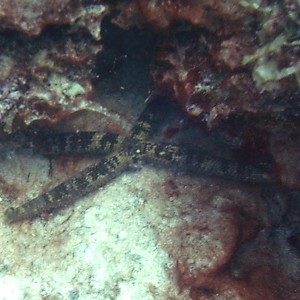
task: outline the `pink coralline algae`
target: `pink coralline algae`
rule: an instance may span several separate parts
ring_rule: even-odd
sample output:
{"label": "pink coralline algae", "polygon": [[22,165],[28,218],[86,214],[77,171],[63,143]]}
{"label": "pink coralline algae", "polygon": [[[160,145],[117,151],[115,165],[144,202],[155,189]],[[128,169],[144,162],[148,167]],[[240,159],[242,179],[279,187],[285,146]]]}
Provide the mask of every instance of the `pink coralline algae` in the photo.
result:
{"label": "pink coralline algae", "polygon": [[[3,0],[0,4],[0,136],[9,139],[13,133],[36,132],[46,130],[54,132],[100,130],[121,133],[127,132],[146,101],[155,97],[159,102],[166,98],[179,104],[182,114],[175,126],[166,128],[166,142],[183,129],[191,125],[189,140],[234,159],[247,163],[265,160],[273,166],[274,186],[246,186],[236,182],[227,183],[213,178],[203,178],[203,185],[198,187],[183,176],[177,176],[187,183],[182,187],[173,177],[159,188],[178,204],[176,220],[165,210],[167,221],[174,221],[174,229],[160,233],[161,244],[175,263],[169,274],[175,277],[180,288],[188,291],[190,299],[226,299],[299,299],[299,269],[300,237],[299,220],[300,161],[299,151],[300,109],[299,98],[300,76],[300,1],[290,0],[279,1],[155,0],[102,1],[98,0],[43,0],[39,1]],[[1,189],[15,190],[3,180],[1,174]],[[180,203],[179,198],[184,192],[191,202]],[[156,189],[148,196],[155,197]],[[212,139],[217,143],[211,147]]]}

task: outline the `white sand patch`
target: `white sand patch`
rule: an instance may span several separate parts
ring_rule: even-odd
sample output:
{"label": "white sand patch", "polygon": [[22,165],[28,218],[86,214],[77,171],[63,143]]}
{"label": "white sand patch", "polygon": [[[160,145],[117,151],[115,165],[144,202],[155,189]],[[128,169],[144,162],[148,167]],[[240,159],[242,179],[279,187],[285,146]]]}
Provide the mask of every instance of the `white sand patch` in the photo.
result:
{"label": "white sand patch", "polygon": [[177,297],[178,293],[177,285],[169,275],[173,263],[159,243],[157,231],[162,220],[158,209],[152,209],[158,199],[147,199],[151,184],[162,180],[166,173],[149,168],[145,168],[139,172],[125,173],[101,190],[86,197],[72,206],[58,213],[47,221],[39,219],[21,224],[6,225],[1,222],[0,235],[1,245],[6,245],[0,249],[0,299],[40,299],[45,296],[51,299],[114,299],[118,300],[133,299],[166,299],[166,295]]}

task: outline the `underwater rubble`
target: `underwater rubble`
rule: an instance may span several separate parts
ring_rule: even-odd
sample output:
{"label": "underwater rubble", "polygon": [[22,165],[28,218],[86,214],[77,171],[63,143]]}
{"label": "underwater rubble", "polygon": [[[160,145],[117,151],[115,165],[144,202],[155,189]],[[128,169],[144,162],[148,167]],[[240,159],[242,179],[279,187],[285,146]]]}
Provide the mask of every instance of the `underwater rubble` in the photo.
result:
{"label": "underwater rubble", "polygon": [[[0,299],[196,299],[267,299],[300,299],[300,89],[300,5],[298,0],[271,1],[259,0],[202,1],[192,0],[126,0],[108,1],[100,0],[12,1],[2,0],[0,4],[0,176],[1,245],[5,245],[0,252]],[[105,186],[62,210],[50,210],[37,218],[13,224],[4,223],[2,216],[7,208],[18,206],[47,191],[99,160],[96,155],[45,155],[34,141],[50,134],[92,131],[111,132],[125,137],[147,104],[152,101],[161,102],[161,113],[164,117],[157,126],[159,143],[179,145],[208,153],[217,160],[236,161],[242,166],[262,164],[271,172],[271,182],[248,183],[233,177],[191,173],[177,165],[169,170],[159,163],[143,165],[138,162]]]}

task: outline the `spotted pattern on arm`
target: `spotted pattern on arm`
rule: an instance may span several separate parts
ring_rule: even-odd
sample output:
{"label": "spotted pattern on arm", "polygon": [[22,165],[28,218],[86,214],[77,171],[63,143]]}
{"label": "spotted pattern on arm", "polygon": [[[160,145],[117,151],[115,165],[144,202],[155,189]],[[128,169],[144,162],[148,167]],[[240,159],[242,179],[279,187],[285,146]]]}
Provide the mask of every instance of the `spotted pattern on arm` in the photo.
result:
{"label": "spotted pattern on arm", "polygon": [[84,132],[49,136],[42,142],[42,149],[46,154],[55,155],[62,153],[91,153],[106,156],[97,163],[87,168],[76,176],[60,184],[53,189],[29,201],[18,207],[13,207],[6,210],[4,216],[7,223],[11,223],[36,217],[45,212],[58,208],[66,207],[81,197],[104,186],[121,173],[129,166],[140,160],[155,162],[167,167],[178,167],[183,168],[195,174],[213,176],[250,183],[252,184],[270,182],[272,177],[271,173],[252,165],[242,163],[226,159],[214,157],[195,149],[191,149],[176,145],[162,144],[158,144],[151,141],[153,133],[153,124],[160,121],[160,117],[153,112],[150,105],[141,115],[127,137],[123,137],[113,133],[89,132]]}

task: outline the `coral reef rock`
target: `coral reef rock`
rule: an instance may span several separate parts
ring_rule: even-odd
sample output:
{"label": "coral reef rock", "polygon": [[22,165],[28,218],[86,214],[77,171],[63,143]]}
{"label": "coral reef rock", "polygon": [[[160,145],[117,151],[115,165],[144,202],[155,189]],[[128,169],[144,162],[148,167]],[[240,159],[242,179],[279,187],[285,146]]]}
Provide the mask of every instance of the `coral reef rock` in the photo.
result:
{"label": "coral reef rock", "polygon": [[[0,6],[0,243],[5,246],[0,248],[0,299],[154,299],[203,300],[212,299],[267,300],[300,299],[300,153],[300,91],[300,0],[267,1],[263,0],[137,0],[115,1],[93,0],[1,0]],[[32,137],[65,132],[94,131],[112,132],[126,136],[148,101],[154,100],[169,107],[178,105],[179,114],[164,115],[164,121],[159,125],[162,143],[170,144],[174,141],[183,146],[198,149],[214,157],[225,158],[229,169],[231,160],[239,162],[234,166],[263,165],[271,174],[272,184],[246,184],[237,180],[239,168],[231,167],[236,178],[222,178],[185,172],[176,164],[172,170],[165,170],[160,164],[141,167],[138,160],[132,171],[122,174],[108,185],[61,211],[51,211],[36,219],[8,225],[3,222],[2,214],[8,207],[17,206],[76,174],[99,158],[67,155],[48,157],[33,145]]]}

